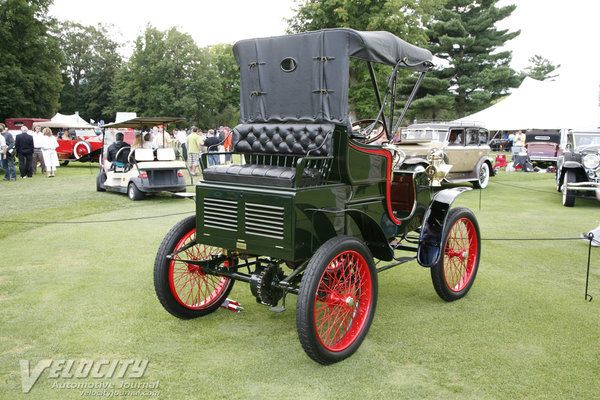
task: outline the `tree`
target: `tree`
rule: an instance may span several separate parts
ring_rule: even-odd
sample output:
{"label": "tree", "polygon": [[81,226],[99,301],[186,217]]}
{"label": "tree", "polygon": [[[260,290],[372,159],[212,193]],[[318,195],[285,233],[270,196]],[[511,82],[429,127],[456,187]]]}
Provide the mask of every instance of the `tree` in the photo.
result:
{"label": "tree", "polygon": [[494,24],[510,15],[517,6],[496,7],[497,0],[448,0],[445,6],[435,14],[432,22],[429,26],[430,50],[438,57],[446,60],[447,65],[431,72],[432,77],[446,82],[443,88],[425,87],[427,93],[419,102],[430,102],[433,108],[443,112],[450,105],[458,117],[462,117],[466,114],[478,111],[486,107],[494,100],[505,95],[511,87],[516,87],[521,80],[509,66],[512,54],[508,51],[496,52],[508,41],[519,35],[520,31],[497,30]]}
{"label": "tree", "polygon": [[57,42],[48,32],[48,27],[54,22],[47,17],[47,10],[52,0],[2,0],[0,6],[0,120],[10,117],[20,116],[33,117],[52,117],[58,108],[58,103],[62,82],[59,68],[60,56]]}
{"label": "tree", "polygon": [[64,86],[60,98],[60,112],[70,114],[78,111],[84,119],[108,120],[111,114],[107,112],[110,108],[109,95],[115,84],[116,75],[122,60],[118,52],[119,44],[108,37],[108,27],[100,25],[96,28],[66,21],[55,28],[55,34],[59,40],[63,56],[62,70]]}
{"label": "tree", "polygon": [[[308,0],[301,3],[295,11],[295,15],[287,21],[289,25],[288,32],[299,32],[338,27],[349,27],[359,30],[386,30],[412,44],[423,45],[427,43],[427,37],[424,26],[429,20],[434,11],[442,5],[446,0],[369,0],[361,2],[353,0]],[[377,111],[376,101],[370,81],[370,76],[364,63],[351,61],[349,99],[352,119],[360,119],[372,117]],[[386,66],[374,65],[379,82],[385,82],[392,69]]]}
{"label": "tree", "polygon": [[112,99],[114,105],[112,111],[135,110],[139,115],[187,117],[192,123],[203,124],[213,124],[214,117],[219,111],[219,102],[221,98],[218,77],[218,71],[214,57],[210,52],[199,50],[191,37],[172,28],[164,32],[147,25],[145,33],[137,38],[135,49],[128,63],[119,71],[115,91]]}
{"label": "tree", "polygon": [[547,79],[552,79],[556,78],[560,74],[551,75],[555,70],[561,66],[560,64],[555,66],[548,60],[544,58],[540,55],[535,55],[529,59],[530,66],[526,67],[522,74],[538,80],[543,81]]}

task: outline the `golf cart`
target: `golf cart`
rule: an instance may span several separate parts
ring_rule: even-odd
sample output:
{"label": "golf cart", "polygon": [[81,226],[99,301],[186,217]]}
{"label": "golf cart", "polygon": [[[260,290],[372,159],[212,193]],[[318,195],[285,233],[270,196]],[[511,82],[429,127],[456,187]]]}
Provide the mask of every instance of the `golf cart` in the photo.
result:
{"label": "golf cart", "polygon": [[[237,280],[248,283],[257,301],[278,313],[285,310],[287,294],[297,294],[296,317],[298,335],[303,348],[312,359],[324,365],[340,361],[353,354],[364,340],[375,314],[379,272],[414,260],[431,271],[432,284],[440,297],[449,302],[465,296],[473,284],[478,269],[481,245],[478,224],[470,209],[450,207],[457,196],[469,188],[459,187],[433,192],[424,169],[398,169],[406,155],[390,142],[407,109],[395,114],[397,73],[401,68],[421,74],[407,103],[407,107],[431,64],[432,53],[412,45],[387,32],[364,32],[341,28],[237,42],[233,49],[241,74],[241,122],[232,131],[233,164],[208,166],[206,156],[201,160],[203,178],[196,186],[196,214],[181,221],[168,232],[157,252],[154,269],[155,291],[164,309],[182,320],[204,316],[220,308]],[[351,122],[348,108],[349,59],[363,60],[370,72],[379,111],[374,119]],[[390,75],[384,96],[378,91],[373,63],[387,64]]]}
{"label": "golf cart", "polygon": [[[103,126],[104,130],[102,152],[100,160],[100,169],[96,180],[97,190],[102,192],[106,190],[127,193],[130,200],[135,201],[143,199],[146,194],[166,192],[186,196],[186,184],[182,170],[187,170],[186,164],[179,156],[173,148],[160,148],[154,149],[149,146],[144,146],[143,132],[156,126],[169,124],[184,120],[180,118],[150,117],[139,117],[125,121],[112,123]],[[114,159],[109,160],[110,146],[117,141],[119,134],[124,137],[125,135],[116,129],[128,129],[130,134],[124,140],[123,144],[114,155]],[[131,149],[135,135],[139,135],[141,140],[141,147]],[[133,135],[131,130],[135,130]]]}

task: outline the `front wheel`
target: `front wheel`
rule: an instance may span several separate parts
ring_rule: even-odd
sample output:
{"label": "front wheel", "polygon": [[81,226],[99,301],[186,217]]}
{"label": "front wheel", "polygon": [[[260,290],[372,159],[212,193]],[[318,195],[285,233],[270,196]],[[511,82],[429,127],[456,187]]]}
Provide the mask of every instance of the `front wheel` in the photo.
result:
{"label": "front wheel", "polygon": [[477,189],[485,189],[488,185],[490,177],[490,172],[489,165],[485,162],[484,162],[479,169],[478,180],[477,180],[473,182],[473,186]]}
{"label": "front wheel", "polygon": [[[182,319],[196,318],[213,312],[218,309],[229,294],[234,284],[232,279],[203,273],[199,265],[187,263],[186,260],[203,261],[222,254],[222,249],[214,247],[196,243],[196,216],[190,216],[181,221],[172,228],[165,237],[160,246],[155,260],[154,271],[154,283],[157,296],[164,308],[173,315]],[[171,260],[166,257],[177,252],[185,248],[185,250],[173,255]]]}
{"label": "front wheel", "polygon": [[439,296],[446,301],[453,301],[464,297],[470,289],[475,279],[479,264],[481,239],[478,224],[472,212],[468,209],[460,207],[450,210],[444,225],[442,238],[443,252],[438,263],[431,268],[431,276],[434,288]]}
{"label": "front wheel", "polygon": [[575,203],[575,194],[573,190],[568,190],[568,183],[576,183],[576,177],[575,172],[571,170],[567,170],[564,176],[562,187],[562,204],[567,207],[573,207]]}
{"label": "front wheel", "polygon": [[317,250],[309,262],[305,273],[302,279],[297,302],[297,328],[300,342],[308,356],[322,364],[330,364],[343,360],[354,353],[365,338],[374,316],[377,298],[377,276],[375,266],[369,249],[358,239],[348,236],[338,236],[327,241]]}

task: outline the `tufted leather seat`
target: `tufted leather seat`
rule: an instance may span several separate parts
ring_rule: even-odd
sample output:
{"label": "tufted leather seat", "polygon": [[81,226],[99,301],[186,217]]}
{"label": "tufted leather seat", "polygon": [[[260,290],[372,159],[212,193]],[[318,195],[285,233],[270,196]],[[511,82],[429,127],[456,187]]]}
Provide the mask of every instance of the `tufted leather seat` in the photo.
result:
{"label": "tufted leather seat", "polygon": [[[331,133],[334,127],[332,124],[240,124],[234,128],[232,142],[232,147],[234,152],[246,153],[257,153],[307,155],[309,152],[311,156],[322,156],[329,155],[331,146]],[[321,146],[326,139],[328,142]]]}
{"label": "tufted leather seat", "polygon": [[[296,162],[298,158],[305,156],[329,156],[331,151],[331,140],[334,124],[240,124],[234,128],[232,139],[232,152],[244,154],[284,156],[293,158],[295,162],[285,164],[290,166],[282,166],[281,162],[267,164],[217,165],[203,169],[203,178],[207,181],[217,181],[258,185],[284,187],[294,187],[296,175]],[[305,168],[302,172],[302,178],[315,178],[320,172],[314,168]]]}

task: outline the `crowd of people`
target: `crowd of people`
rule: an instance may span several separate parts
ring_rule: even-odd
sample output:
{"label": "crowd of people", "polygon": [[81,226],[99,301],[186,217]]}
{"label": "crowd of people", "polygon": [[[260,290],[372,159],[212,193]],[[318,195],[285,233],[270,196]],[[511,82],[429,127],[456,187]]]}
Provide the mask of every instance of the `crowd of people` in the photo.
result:
{"label": "crowd of people", "polygon": [[174,129],[171,135],[160,127],[153,128],[152,132],[143,133],[144,137],[142,141],[137,134],[132,149],[145,146],[154,148],[167,147],[174,147],[178,149],[187,163],[192,175],[198,175],[200,168],[200,158],[202,153],[208,153],[207,160],[209,166],[220,164],[222,162],[229,164],[231,161],[231,154],[220,155],[216,153],[223,152],[227,152],[231,150],[231,131],[229,127],[220,127],[216,130],[210,128],[206,133],[196,126],[192,126],[189,130],[179,129]]}
{"label": "crowd of people", "polygon": [[[20,133],[15,137],[10,133],[5,125],[0,123],[0,166],[4,169],[4,181],[13,181],[17,179],[17,174],[15,161],[18,160],[19,174],[22,179],[31,178],[41,167],[41,172],[49,177],[54,177],[59,163],[57,152],[58,140],[67,140],[71,138],[68,129],[53,133],[51,129],[35,127],[31,130],[23,126]],[[219,155],[218,152],[226,152],[231,150],[231,128],[222,126],[217,129],[210,129],[206,132],[194,125],[189,129],[173,129],[172,133],[167,132],[162,126],[155,126],[152,130],[136,133],[130,148],[158,148],[173,147],[179,150],[183,158],[187,162],[192,175],[197,175],[200,171],[200,158],[202,153],[207,153],[208,166],[231,162],[231,154]]]}
{"label": "crowd of people", "polygon": [[15,181],[17,177],[15,164],[15,160],[18,159],[19,165],[19,174],[22,179],[30,178],[36,173],[39,165],[43,174],[50,178],[55,176],[55,172],[59,162],[56,150],[58,143],[56,135],[48,128],[41,129],[37,126],[31,131],[25,126],[21,127],[21,132],[15,137],[10,133],[5,125],[0,123],[0,154],[1,164],[4,171],[4,181]]}

